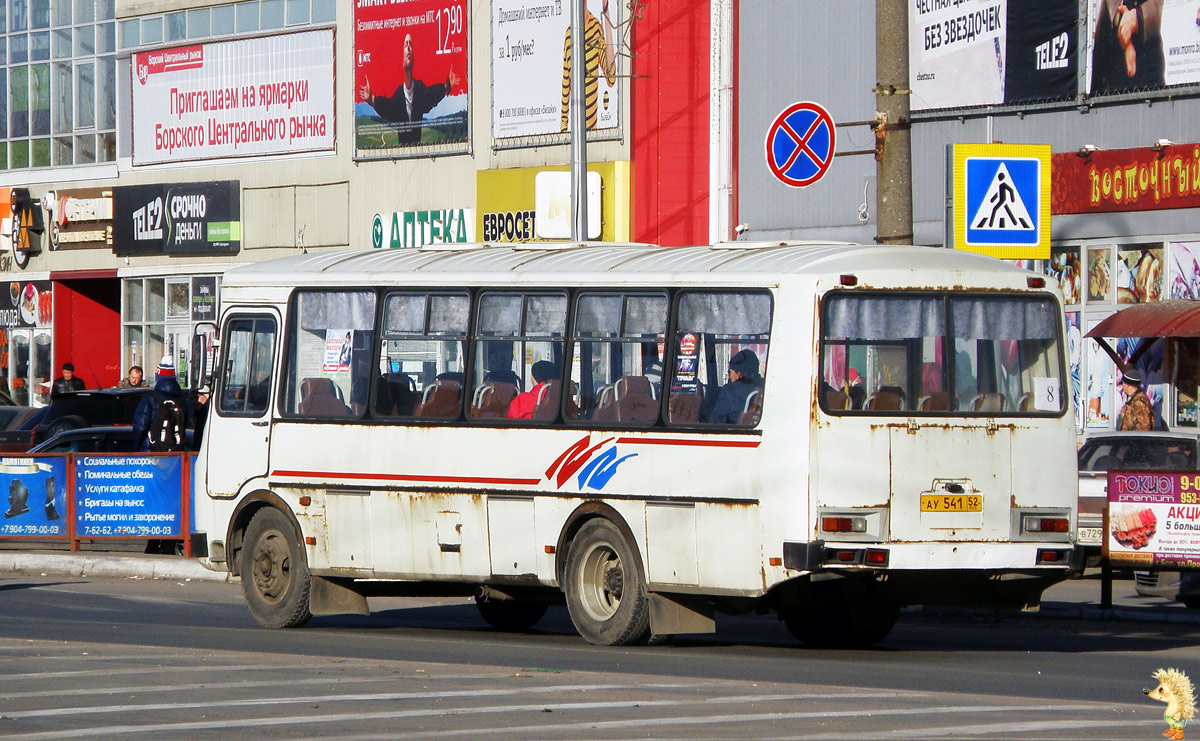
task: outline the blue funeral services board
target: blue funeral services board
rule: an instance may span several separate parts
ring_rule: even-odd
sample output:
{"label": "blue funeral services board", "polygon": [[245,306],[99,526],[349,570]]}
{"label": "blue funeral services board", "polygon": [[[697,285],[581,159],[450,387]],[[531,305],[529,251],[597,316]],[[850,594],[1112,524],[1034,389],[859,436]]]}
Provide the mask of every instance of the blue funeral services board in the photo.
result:
{"label": "blue funeral services board", "polygon": [[177,455],[164,456],[76,456],[76,537],[132,536],[137,537],[182,537],[181,497],[182,477],[182,457]]}
{"label": "blue funeral services board", "polygon": [[67,536],[66,520],[67,512],[67,458],[60,457],[35,460],[31,458],[0,458],[0,494],[7,491],[7,505],[0,526],[0,536]]}

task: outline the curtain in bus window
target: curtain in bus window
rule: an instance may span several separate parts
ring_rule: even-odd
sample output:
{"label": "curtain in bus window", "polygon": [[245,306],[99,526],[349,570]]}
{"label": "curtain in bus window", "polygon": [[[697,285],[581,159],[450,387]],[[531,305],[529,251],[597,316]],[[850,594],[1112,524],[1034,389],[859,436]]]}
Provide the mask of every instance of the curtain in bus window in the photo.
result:
{"label": "curtain in bus window", "polygon": [[372,291],[302,291],[297,293],[286,377],[285,413],[315,418],[361,416],[367,407],[371,376],[376,296]]}
{"label": "curtain in bus window", "polygon": [[1018,298],[955,298],[950,301],[951,313],[955,336],[974,339],[1012,340],[1035,339],[1051,339],[1057,335],[1058,318],[1049,302]]}
{"label": "curtain in bus window", "polygon": [[571,367],[571,395],[566,404],[566,419],[604,424],[652,425],[657,421],[660,406],[662,379],[662,360],[669,305],[666,295],[625,295],[617,293],[582,293],[577,302],[573,335],[576,339]]}
{"label": "curtain in bus window", "polygon": [[902,339],[944,335],[945,331],[944,311],[941,298],[899,297],[846,296],[829,299],[825,336],[835,338],[869,340]]}

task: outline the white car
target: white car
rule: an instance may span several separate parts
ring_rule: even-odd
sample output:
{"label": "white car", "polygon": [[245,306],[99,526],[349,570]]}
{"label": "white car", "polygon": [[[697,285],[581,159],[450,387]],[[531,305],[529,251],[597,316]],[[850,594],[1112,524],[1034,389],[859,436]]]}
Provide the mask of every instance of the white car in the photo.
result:
{"label": "white car", "polygon": [[1093,566],[1099,563],[1104,535],[1103,531],[1108,504],[1107,485],[1108,470],[1198,470],[1200,437],[1193,434],[1151,431],[1147,432],[1113,432],[1095,433],[1086,440],[1078,451],[1079,487],[1076,545],[1085,551],[1086,565]]}

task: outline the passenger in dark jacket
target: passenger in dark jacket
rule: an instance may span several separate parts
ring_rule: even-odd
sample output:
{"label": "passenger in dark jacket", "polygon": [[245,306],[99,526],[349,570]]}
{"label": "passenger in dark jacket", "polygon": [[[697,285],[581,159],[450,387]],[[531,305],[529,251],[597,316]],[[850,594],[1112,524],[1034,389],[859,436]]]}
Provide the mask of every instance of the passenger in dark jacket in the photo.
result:
{"label": "passenger in dark jacket", "polygon": [[62,375],[53,381],[50,394],[50,400],[54,400],[61,394],[71,392],[84,390],[85,386],[84,381],[74,375],[75,369],[73,363],[67,362],[62,364]]}
{"label": "passenger in dark jacket", "polygon": [[755,352],[743,348],[731,358],[729,368],[729,382],[720,388],[716,402],[705,419],[709,423],[728,424],[737,424],[742,413],[745,409],[747,400],[754,391],[763,387],[765,381],[758,374],[759,362]]}
{"label": "passenger in dark jacket", "polygon": [[193,417],[190,400],[176,381],[173,359],[170,355],[164,355],[156,371],[154,393],[144,394],[135,411],[133,421],[134,436],[138,443],[137,451],[144,452],[149,450],[149,430],[159,405],[164,398],[173,398],[182,411],[185,419],[184,428],[191,427]]}

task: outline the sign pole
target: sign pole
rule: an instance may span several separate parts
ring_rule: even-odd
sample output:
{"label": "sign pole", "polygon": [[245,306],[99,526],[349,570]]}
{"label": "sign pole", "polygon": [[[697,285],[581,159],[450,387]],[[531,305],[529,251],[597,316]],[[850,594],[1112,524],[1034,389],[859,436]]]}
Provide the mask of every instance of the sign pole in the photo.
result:
{"label": "sign pole", "polygon": [[912,186],[910,124],[910,102],[908,48],[908,9],[906,0],[876,0],[876,96],[877,116],[875,124],[877,172],[877,244],[913,244]]}
{"label": "sign pole", "polygon": [[587,164],[586,141],[586,125],[585,36],[586,0],[571,0],[571,81],[569,111],[569,124],[572,158],[571,162],[572,241],[581,242],[587,240],[587,195],[586,182]]}

